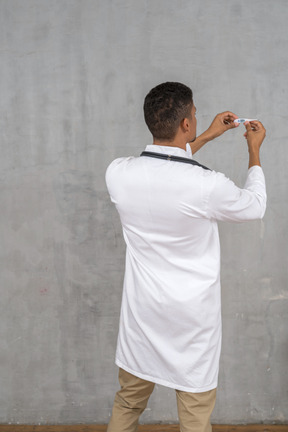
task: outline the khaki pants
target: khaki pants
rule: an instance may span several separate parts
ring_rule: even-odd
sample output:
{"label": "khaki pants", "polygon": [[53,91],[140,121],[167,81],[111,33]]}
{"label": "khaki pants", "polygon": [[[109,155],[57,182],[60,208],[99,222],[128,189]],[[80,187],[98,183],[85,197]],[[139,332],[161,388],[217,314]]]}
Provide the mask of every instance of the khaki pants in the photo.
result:
{"label": "khaki pants", "polygon": [[[119,381],[121,388],[116,394],[110,422],[108,426],[107,432],[136,432],[137,430],[139,416],[140,416],[146,407],[149,398],[154,388],[155,384],[144,380],[134,376],[120,368],[119,371]],[[193,393],[176,390],[178,412],[181,432],[211,432],[212,428],[210,422],[210,417],[215,405],[216,395],[216,389],[201,393]]]}

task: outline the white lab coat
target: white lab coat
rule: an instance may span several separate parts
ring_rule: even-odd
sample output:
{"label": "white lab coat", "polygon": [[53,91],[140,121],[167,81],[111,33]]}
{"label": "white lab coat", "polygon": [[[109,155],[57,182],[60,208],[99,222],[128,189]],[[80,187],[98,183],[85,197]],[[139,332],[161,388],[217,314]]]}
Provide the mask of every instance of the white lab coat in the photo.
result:
{"label": "white lab coat", "polygon": [[[242,190],[221,173],[205,170],[198,166],[148,157],[125,157],[114,160],[107,169],[106,181],[110,196],[120,215],[126,246],[126,264],[116,358],[116,365],[143,379],[169,387],[189,392],[204,392],[217,387],[221,339],[220,256],[217,220],[237,222],[262,218],[266,207],[265,179],[261,167],[255,166],[249,169],[245,185]],[[185,150],[175,147],[148,145],[145,150],[185,157],[192,157],[190,147]]]}

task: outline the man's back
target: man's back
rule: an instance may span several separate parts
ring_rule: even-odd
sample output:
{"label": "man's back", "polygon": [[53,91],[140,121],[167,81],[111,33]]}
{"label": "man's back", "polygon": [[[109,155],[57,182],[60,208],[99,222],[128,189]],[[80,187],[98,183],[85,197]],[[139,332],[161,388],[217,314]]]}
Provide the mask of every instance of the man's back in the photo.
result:
{"label": "man's back", "polygon": [[[120,216],[125,238],[128,248],[140,262],[148,268],[154,267],[159,278],[161,274],[165,279],[168,275],[174,279],[186,277],[183,273],[193,271],[205,274],[207,279],[207,269],[211,268],[211,263],[206,258],[219,250],[211,250],[211,244],[209,240],[217,236],[217,228],[213,220],[208,216],[207,201],[217,173],[204,170],[200,167],[188,165],[177,162],[171,162],[143,157],[118,159],[112,163],[107,172],[107,183],[112,200],[115,204]],[[185,156],[186,152],[180,149],[172,149],[177,153]]]}

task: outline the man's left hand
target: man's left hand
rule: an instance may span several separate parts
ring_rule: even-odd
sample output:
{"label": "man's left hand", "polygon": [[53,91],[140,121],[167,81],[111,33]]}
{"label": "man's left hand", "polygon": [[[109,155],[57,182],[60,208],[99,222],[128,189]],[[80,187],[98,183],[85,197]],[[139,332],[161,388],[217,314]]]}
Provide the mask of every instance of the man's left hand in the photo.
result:
{"label": "man's left hand", "polygon": [[216,115],[210,126],[207,130],[207,133],[211,136],[211,140],[221,135],[228,130],[239,126],[240,125],[234,122],[238,117],[238,116],[233,113],[229,111],[225,111],[227,112],[220,113]]}
{"label": "man's left hand", "polygon": [[189,143],[193,154],[197,152],[203,145],[221,135],[228,130],[240,126],[233,121],[239,117],[233,113],[229,111],[227,111],[216,115],[209,128],[199,136],[192,142]]}

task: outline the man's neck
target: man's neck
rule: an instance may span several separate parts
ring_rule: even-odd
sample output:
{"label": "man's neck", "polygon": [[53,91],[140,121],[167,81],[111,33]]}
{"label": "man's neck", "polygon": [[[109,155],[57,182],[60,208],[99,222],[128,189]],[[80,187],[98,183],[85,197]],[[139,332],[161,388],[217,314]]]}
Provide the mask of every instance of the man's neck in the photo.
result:
{"label": "man's neck", "polygon": [[172,141],[158,140],[154,139],[153,141],[153,145],[163,146],[178,147],[186,151],[186,141],[185,143],[182,141],[176,139]]}

